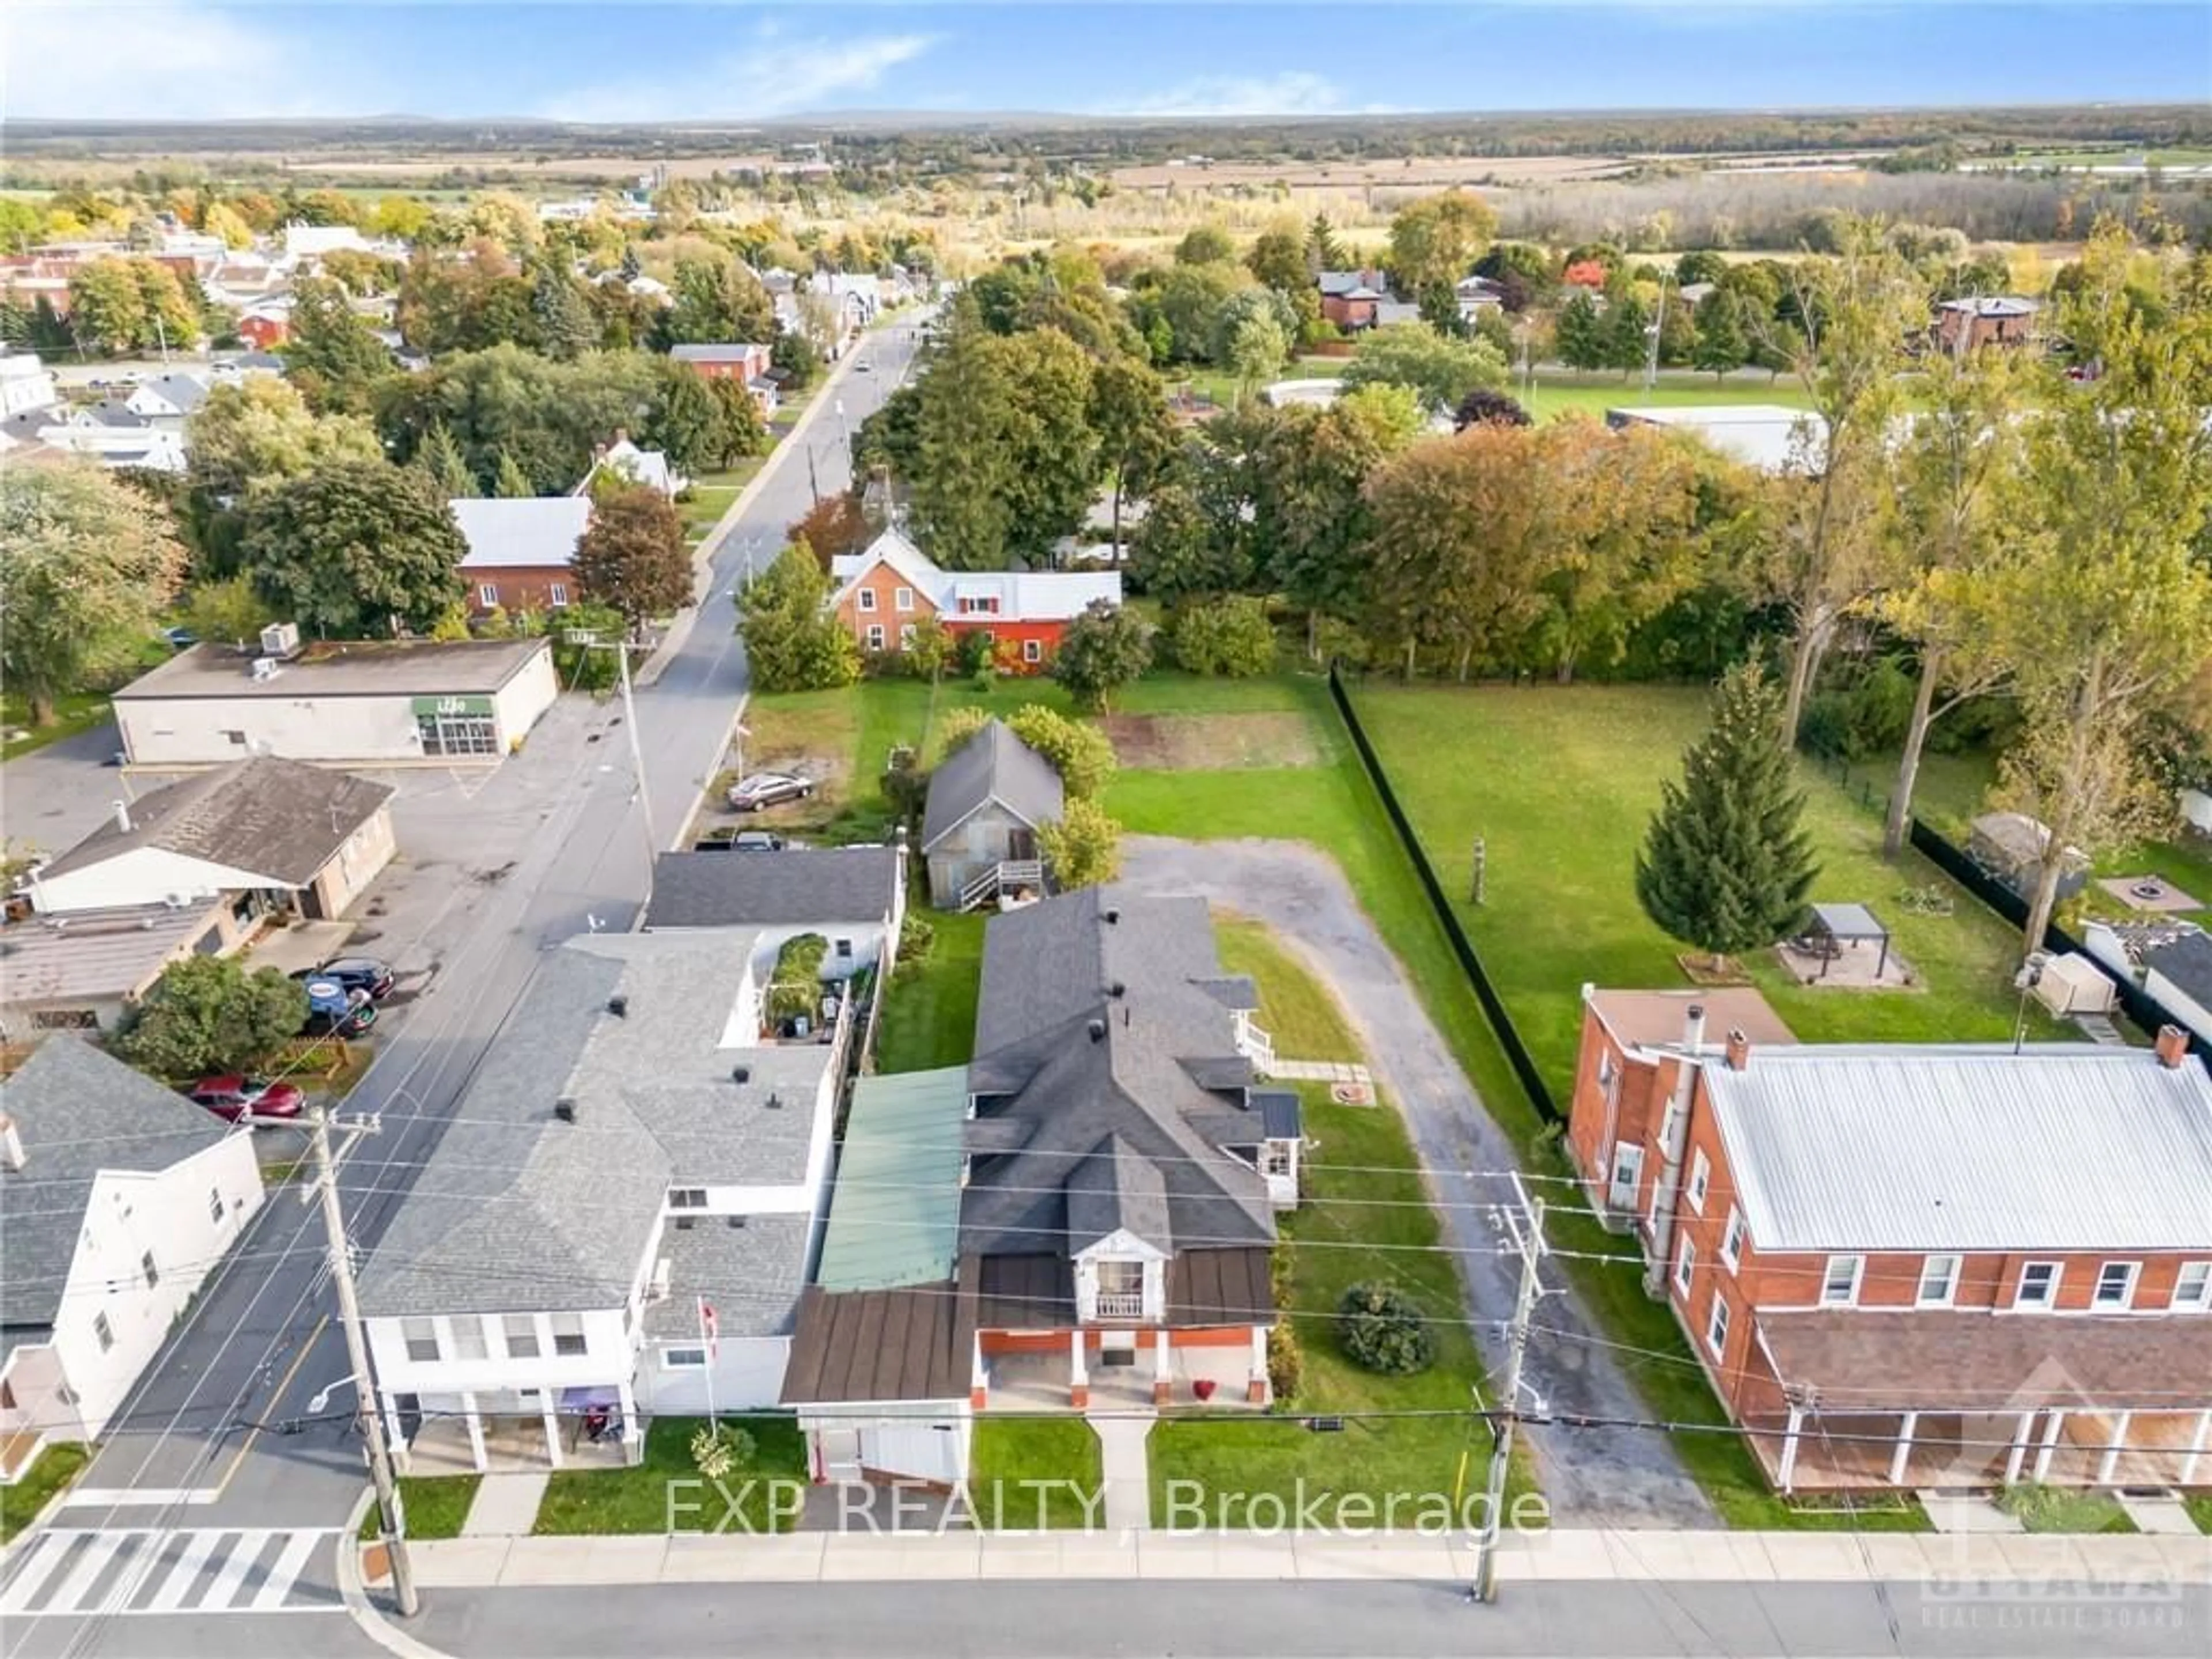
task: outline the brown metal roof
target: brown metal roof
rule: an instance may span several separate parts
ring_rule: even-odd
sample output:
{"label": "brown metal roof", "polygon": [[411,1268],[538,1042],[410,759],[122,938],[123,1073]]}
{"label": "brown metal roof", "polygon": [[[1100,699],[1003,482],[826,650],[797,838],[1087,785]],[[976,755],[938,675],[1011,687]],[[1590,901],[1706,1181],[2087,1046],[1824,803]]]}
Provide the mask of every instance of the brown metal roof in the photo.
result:
{"label": "brown metal roof", "polygon": [[972,1375],[975,1324],[972,1293],[950,1281],[884,1291],[832,1292],[810,1286],[803,1295],[781,1400],[787,1405],[966,1399]]}
{"label": "brown metal roof", "polygon": [[2190,1317],[2002,1316],[1979,1312],[1848,1310],[1760,1313],[1758,1332],[1787,1389],[1818,1391],[1820,1408],[1827,1412],[1942,1411],[2024,1411],[2045,1407],[2179,1411],[2212,1408],[2212,1321]]}
{"label": "brown metal roof", "polygon": [[[1166,1325],[1177,1328],[1273,1322],[1274,1314],[1269,1267],[1271,1251],[1264,1247],[1180,1249],[1169,1262],[1166,1288]],[[1066,1329],[1074,1323],[1073,1265],[1064,1258],[1042,1254],[969,1258],[979,1289],[975,1322],[979,1328],[1003,1330]]]}

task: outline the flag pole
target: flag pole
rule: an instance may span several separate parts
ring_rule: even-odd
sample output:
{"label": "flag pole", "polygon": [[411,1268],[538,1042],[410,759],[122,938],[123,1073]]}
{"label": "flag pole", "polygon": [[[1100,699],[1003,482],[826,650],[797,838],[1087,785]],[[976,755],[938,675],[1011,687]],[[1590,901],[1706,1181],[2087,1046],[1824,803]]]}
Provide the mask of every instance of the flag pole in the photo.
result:
{"label": "flag pole", "polygon": [[718,1342],[710,1333],[718,1333],[718,1319],[702,1295],[696,1299],[702,1342],[706,1351],[707,1365],[705,1381],[708,1413],[711,1427],[719,1428],[719,1419],[714,1395],[714,1373]]}

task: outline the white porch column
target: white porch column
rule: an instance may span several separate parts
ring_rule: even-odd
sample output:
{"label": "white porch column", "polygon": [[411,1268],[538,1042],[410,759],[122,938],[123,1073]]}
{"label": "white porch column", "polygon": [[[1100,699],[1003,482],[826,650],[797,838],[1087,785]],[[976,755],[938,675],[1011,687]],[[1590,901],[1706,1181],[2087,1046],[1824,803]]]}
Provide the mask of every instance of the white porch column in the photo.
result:
{"label": "white porch column", "polygon": [[2061,1437],[2067,1413],[2064,1409],[2053,1407],[2049,1413],[2033,1469],[2033,1478],[2039,1481],[2045,1480]]}
{"label": "white porch column", "polygon": [[2121,1411],[2114,1420],[2112,1430],[2099,1466],[2098,1484],[2109,1486],[2113,1482],[2118,1459],[2126,1442],[2133,1414],[2131,1411]]}
{"label": "white porch column", "polygon": [[2008,1452],[2003,1477],[2004,1484],[2011,1485],[2019,1480],[2026,1454],[2032,1437],[2036,1412],[2030,1410],[2020,1413]]}
{"label": "white porch column", "polygon": [[1164,1406],[1171,1402],[1173,1388],[1170,1332],[1164,1325],[1155,1332],[1153,1395],[1155,1407]]}
{"label": "white porch column", "polygon": [[622,1442],[626,1463],[634,1464],[641,1462],[644,1432],[638,1416],[634,1389],[630,1380],[623,1379],[617,1382],[617,1407],[622,1420]]}
{"label": "white porch column", "polygon": [[472,1392],[461,1395],[465,1424],[470,1444],[473,1466],[479,1474],[488,1472],[489,1465],[482,1421],[477,1405],[477,1397]]}
{"label": "white porch column", "polygon": [[971,1340],[971,1376],[969,1402],[971,1410],[980,1411],[986,1407],[988,1401],[988,1376],[978,1334]]}
{"label": "white porch column", "polygon": [[1267,1401],[1270,1376],[1268,1359],[1268,1328],[1255,1325],[1250,1330],[1250,1371],[1248,1382],[1247,1403],[1263,1406]]}
{"label": "white porch column", "polygon": [[1079,1326],[1070,1332],[1070,1376],[1071,1404],[1078,1410],[1087,1407],[1089,1393],[1087,1368],[1085,1363],[1085,1332]]}
{"label": "white porch column", "polygon": [[1789,1408],[1787,1423],[1778,1469],[1777,1484],[1782,1492],[1787,1494],[1794,1491],[1794,1469],[1799,1449],[1800,1437],[1805,1414],[1803,1407],[1793,1405]]}
{"label": "white porch column", "polygon": [[1905,1482],[1917,1419],[1917,1411],[1906,1411],[1902,1416],[1896,1443],[1888,1471],[1888,1482],[1893,1486],[1902,1486]]}
{"label": "white porch column", "polygon": [[2179,1484],[2185,1486],[2193,1484],[2199,1462],[2209,1443],[2212,1443],[2212,1410],[2199,1413],[2189,1451],[2185,1455],[2179,1473]]}
{"label": "white porch column", "polygon": [[387,1443],[392,1450],[395,1466],[400,1473],[408,1473],[411,1468],[411,1446],[402,1431],[400,1416],[392,1396],[387,1394],[382,1397],[381,1407],[385,1418]]}
{"label": "white porch column", "polygon": [[562,1466],[559,1441],[558,1425],[552,1390],[548,1389],[541,1413],[546,1443],[548,1464],[550,1468],[559,1470]]}

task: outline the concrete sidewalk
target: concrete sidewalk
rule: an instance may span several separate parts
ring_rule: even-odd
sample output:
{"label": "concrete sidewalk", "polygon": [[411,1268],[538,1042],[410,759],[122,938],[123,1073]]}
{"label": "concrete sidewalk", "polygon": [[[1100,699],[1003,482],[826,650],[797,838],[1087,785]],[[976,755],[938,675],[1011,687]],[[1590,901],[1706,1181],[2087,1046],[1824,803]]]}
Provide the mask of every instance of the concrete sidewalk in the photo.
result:
{"label": "concrete sidewalk", "polygon": [[[426,1589],[670,1583],[1038,1579],[1414,1580],[1464,1583],[1475,1570],[1474,1539],[1397,1534],[1296,1537],[1155,1533],[960,1533],[895,1536],[831,1534],[475,1539],[415,1544],[416,1577]],[[2212,1538],[2124,1535],[1966,1535],[1565,1529],[1508,1536],[1499,1571],[1508,1580],[1776,1583],[2212,1583]]]}

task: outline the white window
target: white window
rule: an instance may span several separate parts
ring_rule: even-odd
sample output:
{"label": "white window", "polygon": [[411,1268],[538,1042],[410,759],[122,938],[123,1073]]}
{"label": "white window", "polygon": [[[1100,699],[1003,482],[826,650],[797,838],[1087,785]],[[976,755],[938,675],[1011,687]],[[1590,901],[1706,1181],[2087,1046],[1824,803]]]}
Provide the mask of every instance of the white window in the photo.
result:
{"label": "white window", "polygon": [[159,1285],[160,1274],[153,1253],[149,1250],[142,1254],[142,1272],[148,1287],[152,1289]]}
{"label": "white window", "polygon": [[210,1212],[211,1222],[220,1224],[225,1217],[225,1206],[220,1188],[210,1188]]}
{"label": "white window", "polygon": [[848,938],[842,938],[835,940],[835,954],[837,958],[849,960],[853,956],[853,941]]}
{"label": "white window", "polygon": [[675,1210],[690,1210],[705,1209],[707,1203],[707,1189],[698,1188],[671,1189],[668,1199],[669,1208]]}
{"label": "white window", "polygon": [[705,1369],[708,1354],[703,1347],[673,1347],[664,1350],[661,1361],[664,1370]]}
{"label": "white window", "polygon": [[1023,642],[1023,659],[1025,663],[1036,664],[1042,661],[1042,642],[1031,638]]}
{"label": "white window", "polygon": [[1729,1209],[1724,1231],[1721,1254],[1732,1273],[1740,1267],[1746,1228],[1740,1212],[1732,1204]]}
{"label": "white window", "polygon": [[451,1322],[455,1346],[455,1358],[463,1360],[482,1360],[489,1357],[486,1335],[482,1317],[472,1316],[457,1316]]}
{"label": "white window", "polygon": [[1717,1291],[1713,1298],[1706,1331],[1708,1345],[1716,1359],[1725,1362],[1729,1325],[1729,1310],[1725,1298]]}
{"label": "white window", "polygon": [[2125,1309],[2130,1305],[2140,1263],[2130,1261],[2108,1261],[2100,1265],[2093,1299],[2093,1307],[2099,1309]]}
{"label": "white window", "polygon": [[1828,1256],[1824,1273],[1820,1299],[1822,1306],[1848,1306],[1855,1304],[1864,1259],[1857,1255]]}
{"label": "white window", "polygon": [[575,1313],[557,1313],[551,1316],[554,1353],[557,1356],[581,1356],[587,1351],[582,1315]]}
{"label": "white window", "polygon": [[1632,1208],[1639,1186],[1643,1152],[1641,1146],[1623,1140],[1615,1146],[1611,1185],[1607,1202],[1616,1209]]}
{"label": "white window", "polygon": [[1680,1240],[1676,1260],[1674,1282],[1678,1291],[1686,1297],[1691,1285],[1695,1267],[1696,1252],[1693,1242],[1686,1235]]}
{"label": "white window", "polygon": [[1291,1142],[1285,1140],[1271,1140],[1263,1145],[1261,1167],[1263,1175],[1274,1177],[1288,1177],[1294,1172],[1294,1147]]}
{"label": "white window", "polygon": [[858,591],[856,598],[858,610],[863,612],[873,612],[878,610],[876,592],[872,588],[863,587]]}
{"label": "white window", "polygon": [[484,583],[480,585],[479,596],[481,605],[487,608],[494,608],[499,605],[499,594],[496,584]]}
{"label": "white window", "polygon": [[880,651],[885,648],[886,633],[884,624],[873,623],[866,628],[866,648],[872,651]]}
{"label": "white window", "polygon": [[1688,1193],[1691,1205],[1702,1215],[1709,1189],[1711,1170],[1707,1155],[1701,1148],[1693,1152]]}
{"label": "white window", "polygon": [[2172,1309],[2202,1311],[2212,1306],[2212,1261],[2199,1261],[2184,1263],[2179,1270],[2171,1303]]}
{"label": "white window", "polygon": [[1948,1306],[1955,1293],[1960,1259],[1954,1255],[1932,1255],[1924,1258],[1917,1291],[1916,1304],[1919,1306]]}
{"label": "white window", "polygon": [[2023,1263],[2014,1301],[2014,1308],[2047,1308],[2054,1306],[2062,1274],[2062,1263],[2045,1261]]}
{"label": "white window", "polygon": [[103,1311],[95,1315],[93,1328],[100,1350],[105,1352],[112,1347],[114,1340],[112,1327],[106,1316]]}
{"label": "white window", "polygon": [[428,1318],[408,1318],[402,1321],[402,1334],[408,1358],[414,1361],[434,1362],[441,1358],[441,1346],[434,1323]]}
{"label": "white window", "polygon": [[538,1357],[540,1351],[538,1336],[535,1317],[530,1315],[508,1315],[503,1318],[504,1336],[507,1352],[510,1358],[530,1358]]}
{"label": "white window", "polygon": [[901,612],[911,612],[915,608],[915,592],[908,586],[902,586],[896,589],[895,595],[895,609]]}
{"label": "white window", "polygon": [[550,605],[556,609],[567,606],[568,600],[565,584],[558,582],[549,583],[548,593]]}

